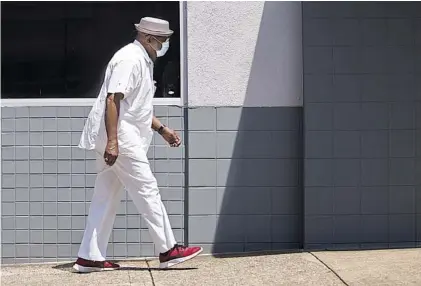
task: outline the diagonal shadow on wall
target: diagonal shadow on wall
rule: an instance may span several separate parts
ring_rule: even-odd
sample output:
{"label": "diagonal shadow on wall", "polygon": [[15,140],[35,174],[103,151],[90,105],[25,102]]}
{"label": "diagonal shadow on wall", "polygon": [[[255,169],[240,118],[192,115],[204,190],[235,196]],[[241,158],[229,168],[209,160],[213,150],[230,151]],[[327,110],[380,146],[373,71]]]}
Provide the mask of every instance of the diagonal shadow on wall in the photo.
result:
{"label": "diagonal shadow on wall", "polygon": [[[303,193],[302,174],[302,107],[298,103],[302,97],[302,74],[301,3],[285,2],[265,2],[243,107],[217,108],[217,202],[218,210],[217,221],[212,254],[223,253],[299,249],[302,243],[302,197]],[[227,144],[231,146],[220,146]]]}

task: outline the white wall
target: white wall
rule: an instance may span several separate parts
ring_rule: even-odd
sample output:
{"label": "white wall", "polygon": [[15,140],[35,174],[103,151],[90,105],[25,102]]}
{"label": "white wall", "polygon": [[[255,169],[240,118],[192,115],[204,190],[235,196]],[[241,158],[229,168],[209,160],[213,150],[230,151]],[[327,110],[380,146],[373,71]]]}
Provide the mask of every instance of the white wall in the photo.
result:
{"label": "white wall", "polygon": [[302,106],[302,35],[301,2],[265,2],[187,2],[187,43],[188,79],[188,106]]}

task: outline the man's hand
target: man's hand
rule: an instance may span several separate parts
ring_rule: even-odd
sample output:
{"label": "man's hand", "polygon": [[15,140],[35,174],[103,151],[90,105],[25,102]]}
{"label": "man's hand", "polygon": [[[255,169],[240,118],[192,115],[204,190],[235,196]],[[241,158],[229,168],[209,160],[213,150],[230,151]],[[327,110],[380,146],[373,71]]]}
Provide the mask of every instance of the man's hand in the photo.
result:
{"label": "man's hand", "polygon": [[106,147],[104,154],[104,159],[107,165],[112,166],[115,162],[117,158],[119,153],[118,146],[118,141],[114,140],[110,141],[108,141]]}
{"label": "man's hand", "polygon": [[164,140],[168,142],[169,143],[171,147],[176,147],[180,146],[181,142],[181,140],[177,133],[173,130],[163,125],[162,124],[155,116],[153,116],[152,123],[152,129],[160,133]]}
{"label": "man's hand", "polygon": [[169,143],[171,147],[176,147],[180,146],[181,142],[181,139],[175,131],[167,127],[164,127],[161,134],[164,139],[165,140]]}

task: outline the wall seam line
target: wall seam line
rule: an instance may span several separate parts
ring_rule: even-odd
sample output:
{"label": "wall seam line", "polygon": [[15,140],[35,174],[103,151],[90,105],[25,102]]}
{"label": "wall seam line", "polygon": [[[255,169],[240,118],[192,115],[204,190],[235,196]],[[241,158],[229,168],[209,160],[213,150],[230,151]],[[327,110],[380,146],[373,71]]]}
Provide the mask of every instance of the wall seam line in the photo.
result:
{"label": "wall seam line", "polygon": [[181,81],[182,80],[184,84],[183,95],[182,93],[183,103],[184,139],[184,193],[183,200],[184,198],[183,206],[184,204],[183,225],[183,236],[184,244],[188,246],[189,244],[189,127],[188,120],[189,122],[188,97],[188,57],[187,48],[188,42],[187,35],[188,31],[187,26],[187,2],[181,2],[183,13],[183,18],[181,19],[183,23],[182,29],[183,31],[183,39],[179,39],[184,42],[182,53],[184,54],[183,60],[185,62],[181,63],[184,67]]}

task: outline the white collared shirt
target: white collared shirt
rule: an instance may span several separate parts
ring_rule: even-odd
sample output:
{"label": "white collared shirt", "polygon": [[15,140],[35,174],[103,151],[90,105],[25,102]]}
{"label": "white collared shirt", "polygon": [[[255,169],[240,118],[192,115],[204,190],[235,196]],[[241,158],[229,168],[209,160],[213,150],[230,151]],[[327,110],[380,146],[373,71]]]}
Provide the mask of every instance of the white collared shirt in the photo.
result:
{"label": "white collared shirt", "polygon": [[153,134],[151,127],[153,115],[153,98],[155,90],[155,86],[153,80],[153,63],[143,46],[138,41],[134,41],[117,51],[108,64],[105,75],[104,81],[99,94],[86,121],[79,144],[80,149],[95,150],[102,154],[105,150],[107,139],[104,117],[105,111],[106,98],[108,93],[123,93],[124,97],[120,103],[120,112],[118,126],[118,134],[119,154],[131,157],[135,159],[147,162],[147,153]]}

